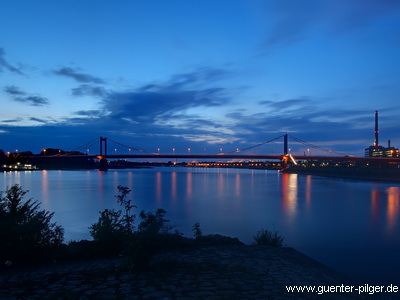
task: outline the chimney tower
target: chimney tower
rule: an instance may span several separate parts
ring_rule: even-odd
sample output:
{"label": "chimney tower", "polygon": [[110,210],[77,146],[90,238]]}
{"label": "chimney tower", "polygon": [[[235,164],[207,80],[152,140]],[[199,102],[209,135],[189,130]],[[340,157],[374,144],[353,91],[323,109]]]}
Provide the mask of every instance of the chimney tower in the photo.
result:
{"label": "chimney tower", "polygon": [[379,146],[379,141],[378,137],[379,133],[378,126],[378,111],[375,111],[375,129],[374,133],[375,133],[374,141],[374,145],[375,147]]}

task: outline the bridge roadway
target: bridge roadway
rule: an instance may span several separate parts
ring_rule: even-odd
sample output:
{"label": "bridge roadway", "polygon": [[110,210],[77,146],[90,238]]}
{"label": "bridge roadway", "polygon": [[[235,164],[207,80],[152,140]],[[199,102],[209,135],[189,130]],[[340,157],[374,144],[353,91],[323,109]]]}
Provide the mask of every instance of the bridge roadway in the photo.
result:
{"label": "bridge roadway", "polygon": [[[52,158],[59,157],[73,157],[80,158],[84,157],[98,159],[104,158],[109,159],[225,159],[247,159],[252,160],[256,159],[275,160],[281,160],[286,156],[282,155],[264,155],[224,154],[114,154],[108,155],[80,155],[58,156],[41,156],[44,157]],[[294,159],[299,161],[306,160],[320,161],[357,162],[357,161],[364,162],[387,162],[400,164],[400,158],[365,157],[355,156],[301,156],[293,155]]]}

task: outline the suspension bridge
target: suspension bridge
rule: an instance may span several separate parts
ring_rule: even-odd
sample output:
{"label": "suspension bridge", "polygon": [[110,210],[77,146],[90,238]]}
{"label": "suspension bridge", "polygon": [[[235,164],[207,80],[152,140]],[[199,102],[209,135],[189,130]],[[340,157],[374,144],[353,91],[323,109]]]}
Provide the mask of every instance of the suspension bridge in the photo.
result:
{"label": "suspension bridge", "polygon": [[[354,163],[360,162],[366,164],[370,163],[382,162],[396,164],[400,164],[400,158],[396,157],[391,158],[371,157],[364,157],[349,155],[328,149],[308,142],[287,134],[284,134],[267,141],[232,151],[209,154],[201,153],[203,154],[190,153],[190,147],[186,153],[176,153],[173,147],[173,153],[164,153],[148,151],[131,146],[118,142],[106,137],[101,137],[96,139],[76,148],[69,153],[49,155],[45,156],[47,158],[65,157],[74,158],[87,158],[94,159],[99,161],[99,169],[103,170],[107,170],[109,160],[124,159],[134,159],[138,160],[161,159],[173,160],[180,159],[190,161],[197,159],[212,160],[279,160],[282,164],[283,168],[287,168],[288,164],[297,165],[297,161],[301,161],[334,162],[341,163],[345,162]],[[269,144],[273,144],[281,147],[279,153],[272,154],[256,153],[253,150]],[[292,144],[305,151],[295,152],[289,147],[289,137]],[[110,151],[110,143],[117,147],[125,149],[125,154],[115,148]],[[95,154],[90,154],[90,150],[95,146],[99,152]],[[76,154],[77,151],[83,154]]]}

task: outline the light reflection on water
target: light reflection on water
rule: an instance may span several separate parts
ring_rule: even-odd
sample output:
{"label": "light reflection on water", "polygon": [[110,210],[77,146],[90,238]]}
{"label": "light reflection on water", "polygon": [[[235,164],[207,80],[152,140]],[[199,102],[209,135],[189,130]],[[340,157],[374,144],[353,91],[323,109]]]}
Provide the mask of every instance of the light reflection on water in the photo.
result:
{"label": "light reflection on water", "polygon": [[390,187],[386,189],[387,195],[387,227],[389,231],[394,230],[395,226],[398,221],[399,211],[399,188],[397,187]]}
{"label": "light reflection on water", "polygon": [[192,236],[191,228],[194,223],[200,222],[204,233],[218,233],[237,237],[246,243],[251,243],[254,235],[261,228],[276,230],[285,237],[285,243],[363,282],[369,281],[394,283],[394,278],[400,279],[397,271],[400,267],[398,256],[400,248],[400,230],[399,213],[400,184],[370,182],[317,177],[309,175],[283,174],[273,171],[225,169],[156,168],[152,169],[123,170],[103,172],[95,171],[59,171],[3,172],[0,184],[0,191],[17,182],[30,192],[27,196],[41,201],[43,209],[55,212],[54,220],[66,229],[66,240],[90,238],[88,227],[98,219],[99,211],[108,208],[120,209],[115,198],[118,185],[128,186],[132,190],[131,197],[139,210],[153,211],[157,208],[165,208],[174,225],[187,236]]}

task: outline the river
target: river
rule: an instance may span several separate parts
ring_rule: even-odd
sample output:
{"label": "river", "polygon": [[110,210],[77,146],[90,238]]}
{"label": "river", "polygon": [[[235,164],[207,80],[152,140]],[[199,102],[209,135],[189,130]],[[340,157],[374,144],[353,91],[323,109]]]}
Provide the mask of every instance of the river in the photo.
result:
{"label": "river", "polygon": [[218,233],[235,237],[248,244],[252,242],[254,236],[261,228],[275,230],[284,237],[284,244],[293,247],[361,283],[382,284],[399,284],[400,251],[400,183],[362,181],[306,175],[288,174],[265,170],[161,167],[149,169],[111,170],[105,173],[96,170],[80,171],[37,171],[3,172],[0,176],[0,190],[3,191],[14,183],[18,183],[29,192],[25,197],[40,201],[41,208],[55,213],[53,220],[64,227],[66,241],[90,238],[88,227],[98,219],[100,211],[106,208],[120,209],[114,196],[118,193],[117,185],[128,186],[132,191],[129,197],[140,210],[153,211],[158,208],[164,208],[173,225],[187,236],[192,236],[191,228],[194,223],[200,222],[203,233]]}

